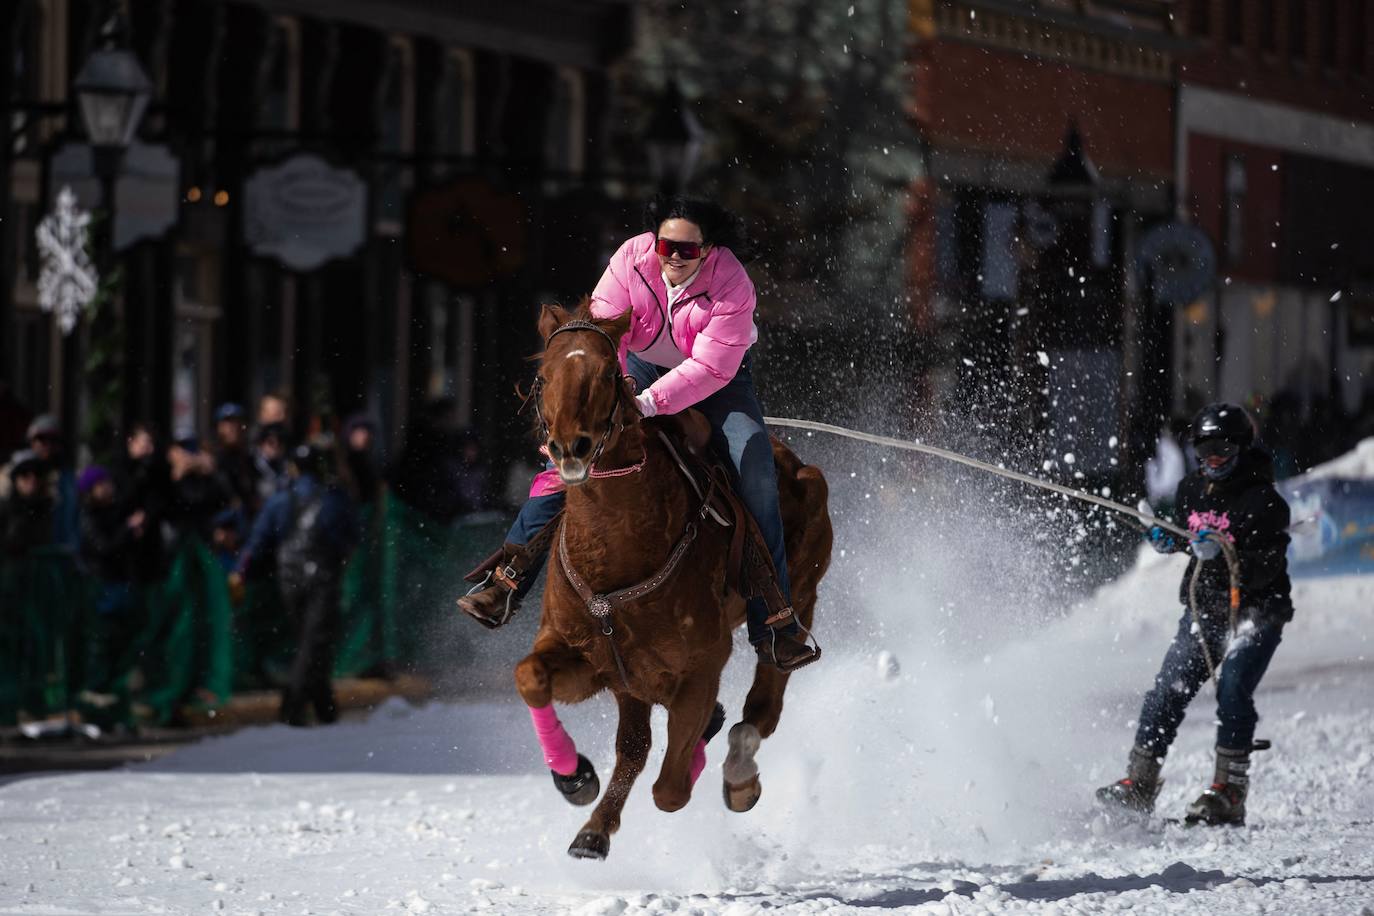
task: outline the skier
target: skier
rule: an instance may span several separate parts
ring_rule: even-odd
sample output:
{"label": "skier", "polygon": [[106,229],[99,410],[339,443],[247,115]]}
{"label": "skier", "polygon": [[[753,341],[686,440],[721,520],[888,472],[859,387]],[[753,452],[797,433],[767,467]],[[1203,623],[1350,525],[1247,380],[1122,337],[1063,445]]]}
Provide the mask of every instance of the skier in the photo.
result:
{"label": "skier", "polygon": [[[1161,786],[1161,767],[1190,701],[1210,674],[1208,658],[1216,665],[1218,713],[1215,772],[1211,786],[1186,810],[1188,824],[1243,825],[1254,729],[1258,719],[1252,697],[1280,641],[1283,627],[1293,615],[1286,559],[1290,510],[1275,488],[1272,459],[1255,441],[1254,423],[1241,406],[1217,402],[1202,409],[1192,423],[1191,438],[1199,466],[1179,483],[1175,501],[1175,518],[1186,521],[1193,538],[1184,543],[1157,525],[1147,534],[1153,548],[1164,554],[1190,549],[1192,556],[1180,587],[1180,600],[1187,606],[1190,580],[1196,564],[1203,564],[1197,587],[1196,627],[1192,609],[1186,609],[1151,690],[1145,696],[1126,778],[1096,791],[1103,806],[1150,813]],[[1230,633],[1230,575],[1218,538],[1233,543],[1239,561],[1241,609],[1234,636]]]}

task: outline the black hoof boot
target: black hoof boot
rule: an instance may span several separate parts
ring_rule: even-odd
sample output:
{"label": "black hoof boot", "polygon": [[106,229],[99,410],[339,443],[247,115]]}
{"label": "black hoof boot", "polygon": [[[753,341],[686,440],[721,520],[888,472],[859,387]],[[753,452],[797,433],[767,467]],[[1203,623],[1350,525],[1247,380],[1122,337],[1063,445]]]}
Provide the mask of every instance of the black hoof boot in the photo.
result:
{"label": "black hoof boot", "polygon": [[725,711],[722,704],[716,702],[712,715],[702,736],[704,742],[709,743],[720,731],[723,727],[725,720]]}
{"label": "black hoof boot", "polygon": [[607,857],[609,849],[609,836],[603,833],[599,833],[583,830],[576,837],[568,849],[568,853],[571,857],[579,859],[603,860]]}
{"label": "black hoof boot", "polygon": [[574,773],[566,776],[552,771],[553,781],[556,787],[569,803],[579,807],[593,803],[599,794],[600,788],[599,779],[592,764],[585,756],[578,754],[577,768]]}

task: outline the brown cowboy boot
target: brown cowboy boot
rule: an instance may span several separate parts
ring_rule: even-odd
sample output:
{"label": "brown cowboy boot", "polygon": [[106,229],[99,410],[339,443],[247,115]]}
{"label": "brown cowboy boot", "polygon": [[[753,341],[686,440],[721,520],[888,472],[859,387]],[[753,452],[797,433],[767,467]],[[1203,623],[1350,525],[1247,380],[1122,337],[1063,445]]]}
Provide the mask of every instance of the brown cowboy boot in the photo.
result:
{"label": "brown cowboy boot", "polygon": [[791,672],[819,660],[821,653],[819,645],[812,646],[805,641],[810,634],[798,624],[798,633],[785,632],[794,624],[795,616],[790,607],[786,607],[766,620],[769,627],[769,635],[755,644],[756,651],[761,662],[772,665],[785,672]]}
{"label": "brown cowboy boot", "polygon": [[457,607],[488,629],[496,629],[508,622],[520,608],[521,600],[517,595],[530,559],[524,546],[507,543],[464,578],[477,584],[465,595],[457,599]]}
{"label": "brown cowboy boot", "polygon": [[[773,565],[756,525],[750,524],[750,539],[744,550],[743,566],[744,582],[742,592],[746,598],[761,597],[765,604],[769,615],[764,622],[769,628],[769,634],[754,645],[761,662],[772,665],[785,672],[791,672],[819,660],[821,649],[809,632],[802,626],[781,591]],[[808,644],[808,637],[814,645]]]}

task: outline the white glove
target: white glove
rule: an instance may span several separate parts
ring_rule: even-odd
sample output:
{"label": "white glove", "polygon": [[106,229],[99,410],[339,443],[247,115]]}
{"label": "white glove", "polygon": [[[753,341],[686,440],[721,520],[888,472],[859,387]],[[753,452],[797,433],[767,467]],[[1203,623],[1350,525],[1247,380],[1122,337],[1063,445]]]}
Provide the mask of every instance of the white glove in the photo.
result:
{"label": "white glove", "polygon": [[657,406],[650,390],[646,390],[637,395],[635,399],[641,410],[643,417],[647,418],[655,416],[658,411]]}

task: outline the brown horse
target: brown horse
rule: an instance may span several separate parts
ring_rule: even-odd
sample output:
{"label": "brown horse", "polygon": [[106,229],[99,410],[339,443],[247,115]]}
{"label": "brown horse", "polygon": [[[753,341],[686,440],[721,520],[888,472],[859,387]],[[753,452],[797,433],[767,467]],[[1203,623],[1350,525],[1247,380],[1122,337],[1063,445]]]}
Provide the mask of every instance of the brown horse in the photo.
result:
{"label": "brown horse", "polygon": [[[529,708],[551,769],[555,759],[571,760],[576,749],[552,712],[551,702],[576,703],[609,689],[619,706],[615,767],[605,794],[568,850],[575,858],[605,858],[633,782],[644,767],[651,743],[650,710],[655,703],[668,709],[667,750],[652,793],[657,807],[670,813],[686,805],[705,758],[703,742],[711,725],[722,671],[732,650],[732,631],[745,620],[744,599],[724,586],[732,530],[713,521],[655,429],[660,420],[642,421],[633,397],[633,382],[621,375],[617,349],[630,317],[593,321],[585,300],[575,315],[557,306],[545,306],[538,327],[545,341],[535,396],[547,437],[545,445],[566,487],[566,509],[551,552],[540,625],[531,653],[515,667],[516,686]],[[827,507],[828,486],[819,470],[805,465],[784,445],[773,439],[795,610],[804,626],[811,628],[819,583],[831,560],[832,529]],[[729,732],[729,752],[724,767],[726,805],[739,812],[753,807],[761,792],[754,752],[778,726],[788,674],[760,662],[738,723]],[[555,782],[573,804],[591,804],[599,784],[588,760],[577,754],[577,773],[554,773]],[[598,596],[655,581],[660,584],[610,608]]]}

